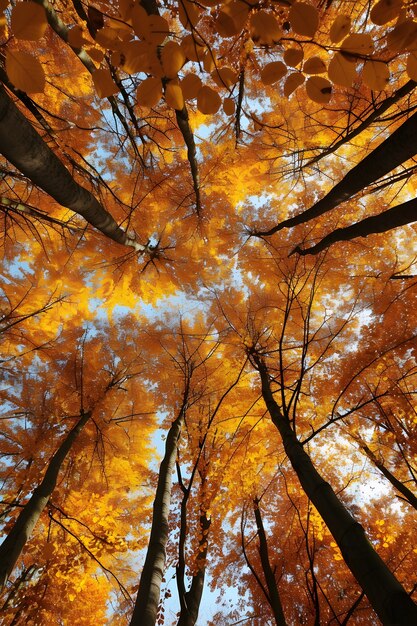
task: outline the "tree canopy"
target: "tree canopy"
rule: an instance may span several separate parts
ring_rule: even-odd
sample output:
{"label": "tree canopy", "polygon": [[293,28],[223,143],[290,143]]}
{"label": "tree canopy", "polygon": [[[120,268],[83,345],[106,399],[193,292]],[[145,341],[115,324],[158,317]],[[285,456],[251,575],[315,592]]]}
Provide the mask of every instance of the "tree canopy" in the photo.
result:
{"label": "tree canopy", "polygon": [[2,260],[0,296],[1,379],[0,480],[0,599],[2,625],[226,626],[383,624],[409,626],[416,623],[417,436],[417,270],[415,174],[417,149],[417,8],[404,0],[368,2],[345,0],[140,0],[16,0],[0,0],[0,197]]}

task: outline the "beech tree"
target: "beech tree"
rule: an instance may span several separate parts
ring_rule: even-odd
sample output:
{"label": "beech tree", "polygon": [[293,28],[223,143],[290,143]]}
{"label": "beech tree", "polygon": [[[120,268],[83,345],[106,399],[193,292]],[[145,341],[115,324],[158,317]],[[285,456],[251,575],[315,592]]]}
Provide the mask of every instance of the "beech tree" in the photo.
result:
{"label": "beech tree", "polygon": [[2,259],[0,296],[1,386],[0,485],[2,620],[9,625],[83,624],[209,626],[295,624],[410,624],[417,622],[416,595],[416,354],[416,154],[417,14],[412,2],[385,0],[368,2],[301,0],[266,1],[123,0],[86,3],[39,0],[4,1],[0,7],[0,198]]}

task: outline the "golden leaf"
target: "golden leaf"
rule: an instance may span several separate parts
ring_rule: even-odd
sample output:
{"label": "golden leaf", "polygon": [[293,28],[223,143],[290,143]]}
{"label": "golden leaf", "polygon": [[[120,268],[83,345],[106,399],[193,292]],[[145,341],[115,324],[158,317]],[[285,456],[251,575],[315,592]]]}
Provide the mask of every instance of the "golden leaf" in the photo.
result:
{"label": "golden leaf", "polygon": [[350,30],[351,24],[351,20],[349,16],[345,15],[338,15],[334,21],[330,29],[329,36],[332,43],[337,43],[343,39],[347,36]]}
{"label": "golden leaf", "polygon": [[389,81],[390,75],[389,70],[387,64],[379,61],[369,60],[365,62],[362,75],[363,80],[368,87],[373,90],[378,91],[385,89]]}
{"label": "golden leaf", "polygon": [[379,25],[383,25],[397,18],[398,17],[402,7],[402,0],[379,0],[373,7],[370,14],[370,18],[374,24]]}
{"label": "golden leaf", "polygon": [[312,76],[307,80],[306,84],[306,88],[307,94],[311,100],[317,103],[322,104],[327,104],[330,100],[332,92],[332,87],[330,82],[326,79],[320,76]]}
{"label": "golden leaf", "polygon": [[315,56],[306,60],[303,65],[302,71],[307,74],[323,74],[326,70],[326,66],[324,62],[320,57]]}
{"label": "golden leaf", "polygon": [[169,82],[166,87],[165,94],[165,99],[168,105],[172,108],[178,110],[182,110],[184,106],[184,98],[181,87],[173,82]]}
{"label": "golden leaf", "polygon": [[269,63],[262,69],[261,74],[261,79],[263,84],[268,85],[273,84],[282,78],[287,72],[287,66],[282,62],[278,61]]}
{"label": "golden leaf", "polygon": [[302,48],[289,48],[284,52],[283,57],[284,61],[287,65],[291,67],[295,67],[301,63],[304,57],[304,52]]}
{"label": "golden leaf", "polygon": [[169,78],[174,78],[182,67],[186,59],[184,52],[180,45],[176,42],[172,40],[168,41],[162,49],[161,56],[161,61],[165,76]]}
{"label": "golden leaf", "polygon": [[48,23],[47,22],[45,11],[43,7],[33,2],[27,1],[29,2],[20,2],[13,7],[11,17],[11,30],[16,38],[22,40],[39,40],[44,34]]}
{"label": "golden leaf", "polygon": [[6,71],[10,80],[16,88],[28,93],[43,93],[45,86],[45,75],[41,64],[36,58],[26,52],[18,51],[12,51],[8,50],[6,53]]}
{"label": "golden leaf", "polygon": [[142,81],[137,90],[137,99],[139,105],[144,106],[151,108],[155,106],[158,103],[162,96],[162,84],[160,79],[155,77],[149,77]]}
{"label": "golden leaf", "polygon": [[294,2],[291,7],[289,13],[288,18],[292,28],[297,34],[312,38],[313,37],[318,27],[319,21],[319,15],[317,9],[312,5],[302,2]]}
{"label": "golden leaf", "polygon": [[197,106],[200,112],[206,115],[215,114],[218,110],[221,105],[221,99],[219,95],[215,90],[208,86],[202,86],[198,92],[197,97]]}
{"label": "golden leaf", "polygon": [[250,33],[254,42],[258,42],[265,45],[272,45],[280,40],[282,36],[281,28],[274,15],[264,10],[260,10],[259,12],[253,14],[250,21]]}
{"label": "golden leaf", "polygon": [[304,83],[305,79],[304,74],[297,72],[293,72],[295,73],[290,74],[286,80],[284,86],[284,93],[285,97],[289,97],[296,89]]}
{"label": "golden leaf", "polygon": [[230,116],[234,114],[236,106],[233,98],[225,98],[223,102],[223,109],[226,115]]}
{"label": "golden leaf", "polygon": [[328,78],[334,83],[348,88],[352,86],[357,76],[355,64],[345,58],[345,56],[339,52],[336,52],[329,64],[328,69]]}
{"label": "golden leaf", "polygon": [[92,75],[93,82],[97,93],[100,98],[104,98],[113,95],[118,92],[118,88],[114,81],[112,77],[109,69],[97,69]]}
{"label": "golden leaf", "polygon": [[200,77],[196,74],[190,73],[185,76],[181,82],[181,86],[184,98],[188,100],[196,98],[199,90],[201,88],[202,84]]}

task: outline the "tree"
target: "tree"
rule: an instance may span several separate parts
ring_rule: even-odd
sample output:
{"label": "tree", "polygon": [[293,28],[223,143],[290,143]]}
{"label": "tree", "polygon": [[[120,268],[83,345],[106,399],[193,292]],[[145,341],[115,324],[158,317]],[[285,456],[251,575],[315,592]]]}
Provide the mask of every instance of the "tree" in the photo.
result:
{"label": "tree", "polygon": [[157,624],[161,626],[309,624],[408,624],[416,621],[415,482],[416,387],[415,202],[416,10],[403,0],[262,2],[195,0],[73,3],[19,0],[1,5],[0,106],[2,285],[0,291],[1,393],[0,479],[3,565],[2,618],[9,624]]}

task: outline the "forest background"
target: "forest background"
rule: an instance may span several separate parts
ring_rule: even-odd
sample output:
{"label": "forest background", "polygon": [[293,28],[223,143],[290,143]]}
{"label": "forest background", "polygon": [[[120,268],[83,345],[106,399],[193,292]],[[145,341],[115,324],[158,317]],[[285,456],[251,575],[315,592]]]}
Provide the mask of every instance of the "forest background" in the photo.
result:
{"label": "forest background", "polygon": [[404,1],[178,0],[166,1],[0,0],[0,152],[2,251],[1,322],[2,356],[0,461],[2,542],[0,547],[1,623],[9,625],[169,625],[416,624],[416,438],[417,420],[415,182],[417,143],[417,5]]}

